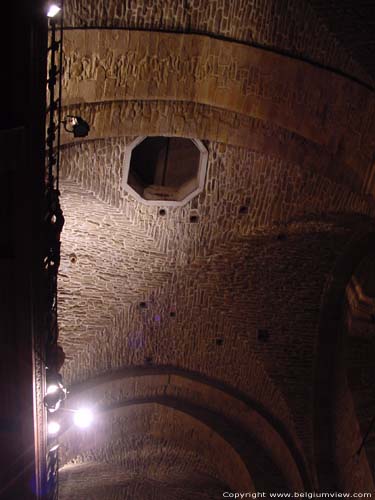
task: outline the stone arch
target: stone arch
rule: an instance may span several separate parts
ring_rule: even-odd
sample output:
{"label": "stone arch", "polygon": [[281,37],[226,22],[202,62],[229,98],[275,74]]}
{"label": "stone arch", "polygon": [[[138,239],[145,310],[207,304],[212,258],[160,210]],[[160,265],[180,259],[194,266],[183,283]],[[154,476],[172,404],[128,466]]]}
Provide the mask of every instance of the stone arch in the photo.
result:
{"label": "stone arch", "polygon": [[234,146],[250,149],[263,154],[276,157],[295,164],[300,164],[347,186],[362,192],[365,179],[357,173],[335,153],[328,151],[326,147],[269,122],[209,105],[180,101],[170,101],[125,100],[117,101],[90,103],[80,103],[63,107],[63,113],[67,115],[77,115],[85,117],[91,127],[89,137],[77,139],[62,130],[62,143],[66,148],[83,142],[128,136],[153,136],[158,135],[181,136],[225,143]]}
{"label": "stone arch", "polygon": [[[96,411],[97,420],[94,439],[88,434],[82,440],[72,427],[66,432],[65,441],[70,453],[65,458],[67,466],[61,470],[74,470],[75,465],[104,463],[108,465],[116,464],[123,467],[123,473],[116,469],[113,480],[119,482],[123,479],[135,477],[156,480],[164,477],[166,482],[170,475],[178,476],[199,474],[211,478],[233,490],[254,491],[254,485],[246,465],[232,441],[215,429],[206,420],[196,413],[165,399],[155,397],[142,401],[132,401]],[[69,439],[74,443],[79,440],[80,450],[78,456],[74,457],[75,448],[68,445]]]}
{"label": "stone arch", "polygon": [[[85,31],[84,43],[79,30],[67,31],[64,39],[65,51],[64,104],[71,105],[86,102],[97,103],[119,100],[178,101],[209,105],[266,121],[295,133],[335,153],[360,177],[365,176],[371,161],[371,134],[375,126],[372,116],[373,98],[371,91],[341,76],[311,65],[260,49],[198,35],[187,35],[182,38],[179,34],[171,33],[118,30]],[[360,132],[353,129],[354,115],[362,116],[362,123],[366,122],[368,116],[368,129]],[[155,50],[146,56],[136,49],[141,39]],[[347,119],[347,102],[351,102],[351,121]]]}
{"label": "stone arch", "polygon": [[[355,488],[359,491],[356,474],[351,469],[349,475],[347,468],[353,458],[353,454],[356,450],[357,441],[345,449],[344,440],[350,437],[344,433],[351,427],[357,425],[353,403],[350,399],[344,402],[345,390],[346,369],[344,365],[344,357],[343,314],[346,288],[355,270],[364,257],[371,251],[375,251],[375,233],[373,223],[368,219],[363,218],[357,231],[348,243],[327,279],[325,291],[322,296],[315,372],[315,415],[314,419],[315,437],[315,452],[319,485],[322,491]],[[352,460],[352,465],[366,470],[369,466],[362,454],[358,462]],[[336,425],[340,417],[339,412],[341,412],[342,427],[340,432]]]}
{"label": "stone arch", "polygon": [[258,404],[220,383],[192,373],[170,367],[140,368],[123,369],[100,376],[72,388],[70,400],[73,407],[83,400],[97,401],[98,409],[105,412],[128,406],[152,402],[167,406],[183,412],[203,422],[226,439],[238,452],[251,473],[258,490],[266,487],[261,481],[261,470],[254,465],[253,456],[248,450],[256,450],[257,461],[274,469],[274,477],[280,476],[279,483],[275,482],[275,488],[287,487],[291,492],[311,488],[311,479],[303,456],[284,426]]}

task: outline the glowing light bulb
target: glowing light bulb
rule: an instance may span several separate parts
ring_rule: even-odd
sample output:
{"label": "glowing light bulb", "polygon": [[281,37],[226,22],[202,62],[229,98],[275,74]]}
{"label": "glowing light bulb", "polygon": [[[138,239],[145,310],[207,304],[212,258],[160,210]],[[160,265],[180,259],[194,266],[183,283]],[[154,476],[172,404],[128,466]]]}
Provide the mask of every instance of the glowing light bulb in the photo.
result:
{"label": "glowing light bulb", "polygon": [[61,10],[61,9],[58,5],[54,4],[50,4],[48,8],[47,15],[47,16],[51,18],[51,17],[55,17]]}
{"label": "glowing light bulb", "polygon": [[59,388],[59,386],[55,384],[51,384],[49,385],[48,385],[47,389],[46,394],[52,394],[57,392]]}
{"label": "glowing light bulb", "polygon": [[60,424],[54,421],[48,423],[48,434],[51,435],[56,435],[60,430]]}
{"label": "glowing light bulb", "polygon": [[74,417],[74,424],[81,428],[85,428],[89,427],[93,420],[93,414],[91,410],[87,409],[80,409],[75,412]]}

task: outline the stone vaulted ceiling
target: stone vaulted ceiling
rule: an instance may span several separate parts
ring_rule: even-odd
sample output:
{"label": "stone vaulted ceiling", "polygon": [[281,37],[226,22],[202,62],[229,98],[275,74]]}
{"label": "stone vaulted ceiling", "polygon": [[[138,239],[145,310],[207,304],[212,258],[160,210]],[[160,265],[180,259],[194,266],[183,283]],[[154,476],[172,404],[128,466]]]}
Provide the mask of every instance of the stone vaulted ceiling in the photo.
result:
{"label": "stone vaulted ceiling", "polygon": [[[375,454],[368,448],[356,462],[351,461],[374,405],[361,414],[361,380],[352,376],[359,359],[369,359],[365,351],[353,360],[350,345],[357,327],[346,328],[350,355],[343,355],[341,320],[356,326],[355,306],[342,315],[341,303],[355,304],[353,283],[370,281],[354,269],[369,253],[375,208],[374,197],[375,107],[370,60],[360,56],[323,18],[322,2],[278,1],[97,1],[65,0],[63,113],[83,116],[92,126],[88,138],[76,141],[64,134],[61,170],[61,191],[65,220],[59,281],[59,337],[67,357],[62,374],[70,387],[69,405],[92,404],[96,413],[95,428],[79,433],[68,427],[61,437],[61,499],[221,499],[223,491],[325,491],[330,488],[373,491],[372,465]],[[182,207],[147,206],[123,190],[122,178],[127,147],[138,136],[173,136],[201,139],[209,154],[204,190]],[[365,322],[369,322],[373,310],[365,310]],[[369,353],[374,348],[372,337],[367,342]],[[351,474],[341,472],[348,462]],[[346,358],[349,376],[341,365]]]}
{"label": "stone vaulted ceiling", "polygon": [[352,53],[354,57],[374,80],[375,74],[374,47],[375,37],[375,3],[371,0],[309,0],[309,2],[317,13],[346,49]]}

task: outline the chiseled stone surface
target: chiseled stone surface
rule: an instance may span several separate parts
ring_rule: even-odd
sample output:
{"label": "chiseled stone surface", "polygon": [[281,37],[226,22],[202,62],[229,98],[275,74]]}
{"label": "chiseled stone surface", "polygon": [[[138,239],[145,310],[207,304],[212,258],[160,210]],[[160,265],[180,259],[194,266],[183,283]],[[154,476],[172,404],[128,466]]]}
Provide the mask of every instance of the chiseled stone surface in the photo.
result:
{"label": "chiseled stone surface", "polygon": [[[341,403],[347,410],[347,417],[339,424],[343,429],[342,435],[350,435],[351,439],[347,441],[343,439],[340,442],[340,458],[349,460],[361,445],[363,436],[369,431],[373,417],[373,391],[375,340],[374,342],[375,321],[374,266],[374,253],[364,258],[352,277],[351,281],[347,287],[345,308],[346,320],[344,324],[346,336],[345,360],[347,367],[347,380]],[[366,476],[371,476],[371,470],[364,461],[364,454],[368,459],[369,465],[373,464],[375,459],[375,443],[370,437],[364,447],[364,452],[353,468],[359,484],[366,484]],[[342,417],[342,413],[338,413],[337,417],[338,423]]]}
{"label": "chiseled stone surface", "polygon": [[[180,411],[198,414],[203,408],[215,423],[219,416],[229,422],[227,427],[236,430],[240,435],[241,444],[245,440],[253,442],[250,448],[251,459],[254,452],[254,439],[258,443],[257,456],[258,464],[262,461],[261,453],[268,455],[274,470],[278,470],[291,490],[298,491],[303,487],[302,475],[304,476],[307,464],[301,462],[298,467],[295,462],[296,453],[303,458],[303,453],[300,448],[292,452],[288,449],[286,429],[294,427],[289,415],[285,416],[288,426],[283,429],[279,423],[271,423],[260,406],[254,401],[241,399],[242,395],[236,395],[214,385],[213,381],[197,379],[194,375],[179,371],[174,368],[146,366],[142,367],[121,369],[92,379],[85,383],[73,386],[70,395],[70,405],[74,408],[79,407],[83,401],[95,401],[95,407],[100,413],[110,409],[139,404],[146,401],[154,401],[166,405],[179,405]],[[280,399],[276,389],[259,370],[257,374],[254,370],[251,378],[262,379],[262,391],[268,394],[268,401],[272,400],[272,408],[278,407],[281,413],[286,404]],[[74,443],[76,438],[71,434],[69,440]]]}
{"label": "chiseled stone surface", "polygon": [[[175,483],[167,483],[164,481],[150,481],[142,478],[137,480],[128,481],[121,485],[115,485],[109,480],[107,485],[100,484],[96,484],[91,476],[85,474],[81,480],[81,484],[69,477],[62,474],[61,487],[59,493],[62,500],[82,500],[82,498],[88,498],[91,500],[132,500],[136,499],[149,500],[191,500],[193,494],[193,499],[202,500],[210,500],[222,497],[223,492],[228,490],[226,487],[209,478],[204,481],[201,477],[177,478]],[[99,475],[100,479],[104,475]],[[110,474],[112,478],[113,471]]]}
{"label": "chiseled stone surface", "polygon": [[111,484],[121,483],[132,478],[160,481],[175,477],[185,477],[201,475],[216,480],[217,484],[221,483],[232,489],[239,487],[245,491],[252,491],[254,486],[247,470],[240,457],[227,441],[200,421],[183,412],[165,406],[152,403],[145,403],[137,405],[128,406],[97,415],[94,429],[84,432],[73,429],[67,431],[64,450],[61,454],[62,470],[74,475],[76,465],[91,463],[101,463],[119,469],[120,475],[115,474]]}
{"label": "chiseled stone surface", "polygon": [[[343,186],[315,173],[304,165],[293,164],[274,157],[243,148],[238,148],[221,143],[206,142],[209,154],[205,190],[185,207],[168,209],[166,217],[159,217],[157,207],[148,207],[138,202],[120,189],[126,144],[133,138],[119,138],[85,143],[73,146],[64,151],[61,168],[62,181],[70,181],[94,194],[97,199],[120,211],[125,217],[119,216],[120,223],[128,226],[129,232],[144,231],[160,250],[176,254],[177,262],[182,259],[181,263],[194,259],[196,252],[205,252],[216,245],[216,241],[223,241],[232,236],[247,236],[271,227],[279,227],[299,219],[327,213],[353,213],[372,216],[374,212],[374,203],[371,197],[358,195]],[[196,212],[199,216],[199,225],[189,224],[189,215]],[[179,238],[178,248],[167,240],[176,238],[176,230]],[[239,214],[241,207],[247,208],[247,213]],[[193,241],[198,238],[199,243],[196,249]],[[203,232],[202,225],[206,226]]]}
{"label": "chiseled stone surface", "polygon": [[[60,278],[60,334],[69,359],[64,370],[67,381],[78,381],[121,366],[143,364],[148,357],[155,364],[171,364],[214,377],[253,395],[265,404],[270,401],[270,391],[266,390],[264,371],[269,374],[292,410],[299,437],[304,440],[306,449],[312,452],[311,391],[316,331],[319,314],[319,302],[327,274],[352,230],[328,221],[319,221],[319,215],[326,212],[372,213],[365,200],[311,173],[305,177],[299,168],[250,151],[220,144],[208,144],[210,159],[205,192],[186,207],[170,209],[165,217],[158,216],[158,209],[144,206],[119,191],[124,140],[87,143],[68,149],[62,168],[63,205],[66,221]],[[265,344],[256,339],[259,328],[269,330],[272,339]],[[190,213],[198,214],[199,223],[189,223]],[[248,213],[239,214],[242,205],[250,207]],[[260,367],[258,380],[253,371],[259,363]],[[71,264],[69,256],[76,253],[77,261]],[[223,346],[216,345],[216,337],[223,338]],[[309,226],[305,217],[312,218]],[[139,307],[144,300],[146,309]]]}
{"label": "chiseled stone surface", "polygon": [[[179,101],[114,101],[112,102],[89,103],[67,106],[63,108],[65,114],[83,116],[90,124],[90,135],[83,141],[129,136],[167,135],[187,137],[223,143],[255,151],[309,168],[355,191],[370,192],[375,188],[368,178],[370,163],[367,168],[358,160],[357,166],[350,167],[342,158],[340,152],[332,153],[326,147],[308,140],[301,136],[269,122],[234,112],[201,104]],[[68,145],[75,141],[72,135],[63,131],[62,144]]]}
{"label": "chiseled stone surface", "polygon": [[341,159],[350,165],[368,168],[373,159],[375,121],[374,117],[375,101],[374,95],[367,89],[340,76],[305,63],[259,49],[197,35],[188,36],[166,33],[134,31],[91,30],[76,30],[67,33],[64,39],[64,104],[121,100],[167,100],[188,101],[205,104],[269,121],[324,146],[333,154],[339,153]]}
{"label": "chiseled stone surface", "polygon": [[66,0],[65,5],[65,22],[67,27],[107,27],[205,33],[226,37],[230,39],[257,44],[298,57],[302,57],[345,72],[365,81],[372,81],[366,73],[328,29],[323,18],[319,18],[309,2],[297,0],[187,0],[101,0],[94,2],[84,2],[80,0]]}
{"label": "chiseled stone surface", "polygon": [[[336,440],[337,488],[374,489],[367,456],[362,456],[354,479],[345,478],[345,463],[360,435],[357,407],[367,387],[359,375],[349,380],[353,398],[343,383],[338,389],[332,434],[323,437],[314,424],[319,342],[321,304],[333,281],[332,271],[360,233],[370,231],[374,213],[375,97],[366,85],[297,58],[315,61],[370,83],[370,79],[342,48],[306,3],[295,0],[275,1],[126,1],[86,2],[66,0],[66,24],[80,29],[66,30],[64,47],[63,114],[79,114],[89,121],[92,135],[78,144],[64,134],[61,170],[62,204],[65,218],[59,284],[59,336],[67,357],[62,373],[68,385],[93,384],[84,394],[102,405],[95,435],[68,430],[62,437],[61,498],[163,500],[220,498],[225,487],[237,490],[270,486],[306,491],[318,490],[317,440]],[[151,134],[202,139],[210,154],[204,191],[182,208],[147,207],[121,189],[126,145],[139,136]],[[125,369],[149,371],[148,377],[117,381],[115,374]],[[361,344],[358,357],[369,360]],[[240,439],[241,431],[255,440]]]}
{"label": "chiseled stone surface", "polygon": [[373,2],[366,0],[349,0],[344,2],[341,0],[332,0],[328,2],[325,0],[308,0],[308,2],[325,23],[331,32],[334,33],[348,51],[352,53],[356,61],[374,78],[375,74],[375,63],[373,55],[374,32],[373,28],[375,19],[375,12]]}

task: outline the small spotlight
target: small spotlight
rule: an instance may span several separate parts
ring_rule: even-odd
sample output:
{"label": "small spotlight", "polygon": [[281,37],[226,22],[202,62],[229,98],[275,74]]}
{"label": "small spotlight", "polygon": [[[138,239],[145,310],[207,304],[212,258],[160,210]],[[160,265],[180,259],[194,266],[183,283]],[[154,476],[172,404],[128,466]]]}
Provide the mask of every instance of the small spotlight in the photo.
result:
{"label": "small spotlight", "polygon": [[54,421],[48,423],[48,434],[52,436],[57,434],[60,430],[60,424]]}
{"label": "small spotlight", "polygon": [[61,402],[60,398],[57,392],[56,393],[48,394],[44,397],[44,404],[49,412],[52,413],[56,411],[60,408]]}
{"label": "small spotlight", "polygon": [[75,412],[73,420],[74,420],[75,425],[76,425],[81,428],[85,428],[89,427],[93,420],[93,414],[91,410],[87,409],[80,409]]}
{"label": "small spotlight", "polygon": [[90,131],[90,127],[88,123],[79,116],[74,116],[68,115],[64,121],[62,122],[66,131],[73,134],[75,138],[80,137],[86,137]]}
{"label": "small spotlight", "polygon": [[46,394],[52,394],[56,393],[59,389],[59,386],[55,384],[50,384],[47,388]]}
{"label": "small spotlight", "polygon": [[50,413],[54,412],[58,410],[61,404],[61,402],[65,400],[67,391],[66,390],[62,383],[54,381],[47,385],[46,395],[44,397],[44,404]]}
{"label": "small spotlight", "polygon": [[61,10],[61,7],[54,3],[53,3],[48,6],[47,16],[51,18],[56,16]]}

